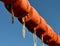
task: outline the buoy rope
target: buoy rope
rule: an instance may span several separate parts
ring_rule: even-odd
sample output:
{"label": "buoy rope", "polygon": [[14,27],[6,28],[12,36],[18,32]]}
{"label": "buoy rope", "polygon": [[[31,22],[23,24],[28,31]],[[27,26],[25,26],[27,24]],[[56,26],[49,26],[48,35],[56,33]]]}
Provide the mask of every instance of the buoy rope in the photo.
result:
{"label": "buoy rope", "polygon": [[36,35],[36,28],[34,28],[33,38],[34,42],[34,46],[37,46],[37,42]]}
{"label": "buoy rope", "polygon": [[24,17],[22,18],[23,26],[22,33],[23,37],[24,39],[26,34],[25,27],[25,21]]}
{"label": "buoy rope", "polygon": [[14,13],[13,8],[13,4],[11,4],[11,8],[12,16],[12,25],[14,22]]}
{"label": "buoy rope", "polygon": [[44,46],[43,35],[42,33],[42,46]]}

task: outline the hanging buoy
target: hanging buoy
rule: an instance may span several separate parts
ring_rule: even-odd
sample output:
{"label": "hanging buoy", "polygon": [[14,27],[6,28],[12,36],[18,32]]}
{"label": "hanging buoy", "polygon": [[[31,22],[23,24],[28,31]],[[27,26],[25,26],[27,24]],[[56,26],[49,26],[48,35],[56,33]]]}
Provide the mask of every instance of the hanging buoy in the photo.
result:
{"label": "hanging buoy", "polygon": [[34,46],[37,46],[37,42],[36,35],[36,28],[34,28],[33,38],[34,42]]}
{"label": "hanging buoy", "polygon": [[44,46],[43,35],[42,33],[42,46]]}
{"label": "hanging buoy", "polygon": [[23,37],[24,39],[26,34],[25,27],[25,22],[24,17],[22,18],[23,26],[22,33]]}
{"label": "hanging buoy", "polygon": [[14,13],[13,8],[11,3],[11,7],[12,17],[12,25],[14,22]]}

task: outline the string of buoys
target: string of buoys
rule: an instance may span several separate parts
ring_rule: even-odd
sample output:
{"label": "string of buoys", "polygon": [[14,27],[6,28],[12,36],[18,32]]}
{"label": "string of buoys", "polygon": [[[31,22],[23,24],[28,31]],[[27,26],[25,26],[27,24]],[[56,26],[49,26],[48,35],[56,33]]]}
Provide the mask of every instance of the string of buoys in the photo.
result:
{"label": "string of buoys", "polygon": [[[22,35],[24,39],[26,36],[25,25],[25,17],[23,17],[22,20],[23,27],[22,28]],[[37,42],[36,35],[36,28],[34,28],[33,38],[34,44],[34,46],[37,46]],[[11,7],[12,19],[12,25],[14,22],[14,16],[13,5],[11,3]],[[43,38],[43,34],[42,37],[42,46],[44,46]],[[8,7],[8,6],[7,5],[7,7]]]}
{"label": "string of buoys", "polygon": [[[26,23],[27,26],[26,26],[31,32],[33,32],[33,29],[34,27],[38,26],[38,31],[36,30],[37,33],[36,34],[40,39],[42,39],[42,46],[44,46],[44,43],[46,43],[47,45],[51,45],[51,46],[60,46],[60,36],[59,35],[57,35],[57,33],[46,22],[44,18],[39,15],[39,13],[35,9],[33,6],[31,6],[28,0],[22,0],[20,1],[20,0],[15,0],[14,2],[13,0],[8,0],[6,1],[6,0],[2,0],[5,3],[5,6],[9,5],[8,7],[10,6],[9,4],[11,4],[11,7],[9,9],[7,8],[9,12],[11,12],[12,13],[12,25],[14,23],[14,16],[16,16],[18,18],[19,22],[21,22],[22,24],[21,19],[23,16],[22,15],[26,15],[28,11],[29,12],[29,15],[31,19],[30,19],[26,17],[27,19],[26,20],[29,20],[25,22],[25,20],[23,19],[23,29],[24,31],[22,31],[23,37],[25,38],[25,35],[26,35],[26,31],[25,31],[25,23]],[[40,37],[42,33],[46,33],[45,36],[42,35],[42,37]],[[40,24],[40,20],[41,20],[41,24]],[[33,28],[31,29],[32,26],[33,26]],[[13,4],[11,4],[11,1]],[[19,12],[21,12],[20,14]],[[22,17],[20,18],[20,16]],[[39,31],[41,31],[40,33]],[[35,35],[33,35],[35,37]],[[14,14],[16,14],[14,15]],[[52,35],[51,34],[52,33]],[[43,37],[45,37],[43,38]],[[49,37],[47,38],[47,37]],[[47,42],[47,41],[49,41]],[[27,23],[26,22],[27,22]],[[38,25],[39,25],[39,26]],[[47,33],[46,32],[47,32]],[[36,38],[35,38],[36,39]],[[34,40],[35,41],[35,40]],[[45,41],[44,41],[45,40]],[[36,43],[36,42],[35,42]],[[36,45],[36,44],[35,45]]]}

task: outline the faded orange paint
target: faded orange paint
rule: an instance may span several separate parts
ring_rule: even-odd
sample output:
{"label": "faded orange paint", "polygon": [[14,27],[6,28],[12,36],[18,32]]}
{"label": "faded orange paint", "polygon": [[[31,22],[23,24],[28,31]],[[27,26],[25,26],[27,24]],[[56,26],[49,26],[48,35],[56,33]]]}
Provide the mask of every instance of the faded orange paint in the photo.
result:
{"label": "faded orange paint", "polygon": [[44,43],[48,44],[46,45],[55,46],[60,46],[60,36],[57,35],[55,31],[54,33],[54,31],[47,23],[44,18],[40,16],[38,12],[31,6],[28,0],[13,0],[15,1],[11,0],[2,0],[5,4],[6,8],[8,5],[8,8],[7,9],[11,12],[10,6],[12,3],[14,12],[15,15],[22,24],[22,17],[26,17],[25,18],[26,27],[30,30],[29,31],[33,33],[34,32],[34,28],[36,28],[36,30],[37,34],[36,34],[41,40],[42,33],[43,35],[43,39]]}

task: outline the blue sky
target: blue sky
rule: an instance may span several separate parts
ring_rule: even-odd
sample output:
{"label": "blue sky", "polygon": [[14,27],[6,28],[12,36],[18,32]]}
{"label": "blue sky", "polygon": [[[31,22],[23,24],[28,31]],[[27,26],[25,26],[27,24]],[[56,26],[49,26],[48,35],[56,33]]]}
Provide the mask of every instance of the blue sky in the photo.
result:
{"label": "blue sky", "polygon": [[[15,20],[13,21],[15,21],[13,25],[11,22],[12,18],[11,20],[11,15],[6,9],[4,5],[4,3],[0,2],[0,46],[33,46],[33,38],[32,33],[30,33],[26,28],[26,36],[25,40],[22,36],[22,25],[18,20],[15,16]],[[60,34],[60,29],[59,31],[60,27],[60,0],[32,0],[34,1],[30,0],[29,1],[31,4],[38,12],[46,21],[54,30],[59,36]],[[41,46],[41,41],[38,37],[37,40],[37,46]],[[46,45],[45,44],[45,46],[46,46]]]}

